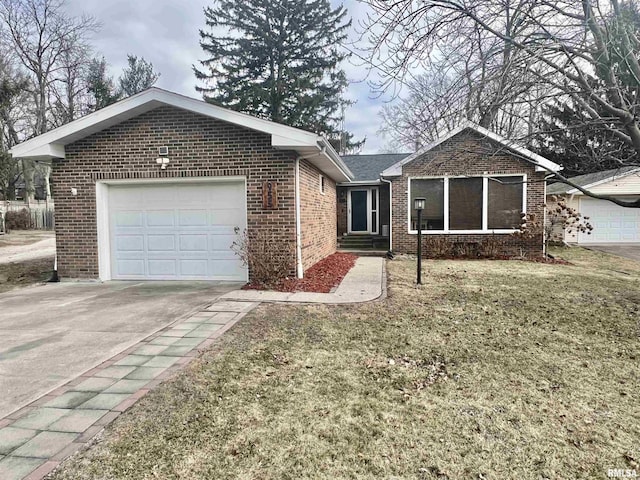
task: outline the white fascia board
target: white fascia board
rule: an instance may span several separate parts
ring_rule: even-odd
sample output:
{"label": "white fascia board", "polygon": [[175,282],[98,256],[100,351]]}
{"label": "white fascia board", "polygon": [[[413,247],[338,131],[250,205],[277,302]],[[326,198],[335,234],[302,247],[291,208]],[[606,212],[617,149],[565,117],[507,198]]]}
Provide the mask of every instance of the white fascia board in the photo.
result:
{"label": "white fascia board", "polygon": [[381,185],[382,181],[378,179],[379,180],[370,180],[358,181],[342,182],[337,184],[338,186],[345,187],[353,187],[371,185]]}
{"label": "white fascia board", "polygon": [[[620,179],[633,174],[637,174],[640,172],[640,168],[619,174],[615,174],[610,177],[581,187],[586,190],[607,183]],[[583,193],[576,188],[572,188],[564,194],[570,194],[583,195]]]}
{"label": "white fascia board", "polygon": [[44,134],[24,142],[12,148],[11,152],[14,157],[31,157],[30,152],[35,152],[47,144],[56,144],[65,145],[153,109],[164,105],[179,108],[222,121],[275,136],[281,144],[300,145],[317,145],[317,135],[309,132],[255,117],[213,105],[203,101],[160,89],[154,87],[132,96]]}
{"label": "white fascia board", "polygon": [[488,130],[471,122],[464,122],[450,132],[397,163],[382,172],[382,177],[387,177],[400,176],[402,173],[402,167],[407,164],[446,141],[460,133],[466,129],[470,129],[482,135],[495,141],[516,152],[532,162],[535,165],[536,171],[545,171],[556,172],[562,170],[563,167],[551,161]]}
{"label": "white fascia board", "polygon": [[14,151],[18,146],[12,148],[10,151],[13,157],[22,157],[31,158],[35,160],[50,160],[56,158],[65,158],[65,146],[63,145],[52,143],[54,144],[45,144],[23,153],[17,155]]}

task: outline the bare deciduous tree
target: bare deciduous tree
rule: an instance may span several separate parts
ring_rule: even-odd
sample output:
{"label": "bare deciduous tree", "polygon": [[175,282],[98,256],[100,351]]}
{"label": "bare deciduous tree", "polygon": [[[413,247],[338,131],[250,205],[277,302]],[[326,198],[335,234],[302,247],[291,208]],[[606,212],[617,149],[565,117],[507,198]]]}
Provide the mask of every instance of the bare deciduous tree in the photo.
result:
{"label": "bare deciduous tree", "polygon": [[[5,45],[11,45],[16,58],[30,77],[34,112],[33,136],[45,133],[49,128],[49,97],[52,85],[56,80],[58,75],[65,67],[65,60],[72,56],[72,51],[80,45],[84,45],[89,34],[97,29],[98,24],[91,16],[71,17],[64,12],[64,0],[0,0],[0,20],[2,24],[0,31],[1,38]],[[35,191],[33,179],[35,168],[33,161],[23,160],[23,171],[27,200],[33,198]]]}
{"label": "bare deciduous tree", "polygon": [[[585,112],[590,128],[609,132],[635,152],[633,159],[620,160],[620,164],[640,164],[640,106],[638,102],[640,83],[639,39],[625,12],[625,3],[618,0],[424,0],[420,2],[409,0],[364,0],[374,9],[363,33],[371,42],[371,56],[384,50],[385,62],[375,64],[384,71],[380,88],[384,88],[399,78],[404,78],[417,66],[433,68],[443,59],[442,51],[466,47],[475,32],[481,32],[483,45],[497,45],[496,56],[502,56],[501,65],[509,68],[489,82],[498,100],[486,110],[490,119],[505,97],[509,103],[531,106],[519,115],[528,123],[522,139],[537,132],[536,110],[551,98],[560,99],[578,106]],[[622,206],[640,207],[640,200],[627,201],[592,193],[573,183],[560,173],[550,172],[550,177],[573,186],[588,195],[609,200]],[[501,95],[505,88],[514,88],[515,97]],[[598,161],[598,148],[593,148],[594,162]],[[486,52],[491,56],[491,46]],[[477,64],[472,71],[477,74]]]}

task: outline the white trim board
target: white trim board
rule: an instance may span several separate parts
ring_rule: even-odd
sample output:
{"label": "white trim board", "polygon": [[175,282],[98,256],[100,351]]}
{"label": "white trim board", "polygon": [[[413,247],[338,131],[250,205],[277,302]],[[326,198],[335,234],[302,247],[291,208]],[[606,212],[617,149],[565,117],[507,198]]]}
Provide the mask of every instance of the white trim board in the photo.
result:
{"label": "white trim board", "polygon": [[65,146],[95,133],[162,106],[170,106],[271,135],[272,146],[276,149],[295,151],[309,159],[312,163],[334,180],[340,182],[347,182],[353,179],[353,175],[329,142],[323,136],[220,107],[206,102],[154,87],[144,91],[48,132],[14,146],[10,151],[13,157],[22,158],[32,158],[38,160],[50,160],[54,158],[65,158]]}
{"label": "white trim board", "polygon": [[[509,174],[493,174],[469,176],[416,176],[407,178],[407,233],[417,235],[417,230],[411,230],[411,218],[413,207],[411,204],[411,180],[419,180],[440,179],[444,180],[443,190],[444,202],[443,206],[444,222],[444,230],[421,230],[422,234],[433,235],[479,234],[512,234],[519,229],[488,229],[488,183],[490,178],[509,177],[523,177],[522,208],[522,213],[526,214],[527,210],[527,175],[523,173],[511,173]],[[457,178],[480,178],[483,180],[482,229],[478,230],[449,230],[449,180]]]}
{"label": "white trim board", "polygon": [[[634,174],[640,174],[640,168],[637,168],[623,173],[615,174],[611,176],[593,183],[582,186],[580,187],[588,191],[591,188],[618,180]],[[554,195],[585,195],[576,188],[572,188],[564,193],[559,193]],[[546,192],[545,195],[546,198]]]}
{"label": "white trim board", "polygon": [[536,166],[536,171],[547,171],[554,172],[562,170],[563,167],[513,142],[471,122],[465,122],[459,126],[430,144],[424,147],[383,171],[381,177],[390,177],[402,175],[402,167],[443,143],[459,134],[465,130],[469,129],[502,145],[506,148],[522,156],[524,161],[528,161]]}

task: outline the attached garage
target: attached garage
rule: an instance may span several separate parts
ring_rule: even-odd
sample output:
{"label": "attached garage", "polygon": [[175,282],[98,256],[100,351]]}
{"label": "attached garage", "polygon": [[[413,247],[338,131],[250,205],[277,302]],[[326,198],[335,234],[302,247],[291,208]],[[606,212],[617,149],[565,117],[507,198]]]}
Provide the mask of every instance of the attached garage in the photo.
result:
{"label": "attached garage", "polygon": [[[564,231],[564,239],[567,243],[590,244],[625,243],[640,243],[640,209],[623,207],[607,200],[597,199],[584,195],[577,189],[568,185],[556,183],[547,187],[548,204],[555,198],[562,199],[568,206],[576,210],[583,216],[589,218],[588,222],[593,226],[592,234]],[[610,196],[621,200],[632,201],[640,197],[640,167],[626,167],[618,169],[577,176],[570,179],[573,183],[595,194]]]}
{"label": "attached garage", "polygon": [[[337,250],[335,182],[349,182],[353,176],[328,140],[316,134],[226,109],[198,100],[156,88],[151,88],[13,147],[12,156],[50,163],[56,210],[56,250],[59,277],[64,279],[139,280],[202,280],[247,282],[254,275],[230,246],[239,239],[260,238],[270,243],[268,261],[279,262],[278,269],[290,276],[303,276],[304,271]],[[254,260],[265,254],[259,240],[248,242],[246,248]]]}
{"label": "attached garage", "polygon": [[619,206],[609,201],[590,198],[580,198],[580,204],[579,211],[584,216],[589,217],[589,221],[594,228],[592,234],[580,233],[578,239],[578,243],[585,244],[612,243],[640,243],[640,209],[627,208]]}
{"label": "attached garage", "polygon": [[246,228],[246,192],[244,180],[221,180],[201,183],[168,183],[160,182],[141,184],[131,183],[104,185],[100,194],[107,192],[107,200],[98,204],[106,209],[105,216],[108,222],[101,225],[109,231],[103,232],[99,241],[100,251],[106,256],[104,277],[122,280],[209,280],[248,281],[247,269],[230,247]]}

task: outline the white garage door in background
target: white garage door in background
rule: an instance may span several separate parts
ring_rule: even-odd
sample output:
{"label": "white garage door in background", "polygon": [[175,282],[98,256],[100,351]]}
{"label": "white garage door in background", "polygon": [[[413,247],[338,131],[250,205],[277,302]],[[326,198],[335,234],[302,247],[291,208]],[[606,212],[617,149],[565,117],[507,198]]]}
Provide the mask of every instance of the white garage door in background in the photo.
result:
{"label": "white garage door in background", "polygon": [[580,233],[578,243],[635,243],[640,242],[640,209],[621,207],[608,201],[589,198],[582,198],[580,201],[580,213],[584,216],[589,217],[589,222],[593,225],[594,229],[590,235]]}
{"label": "white garage door in background", "polygon": [[108,195],[111,278],[116,279],[139,280],[214,280],[247,281],[247,271],[239,258],[231,249],[232,243],[239,238],[246,227],[246,196],[244,181],[201,183],[166,184],[110,185]]}

